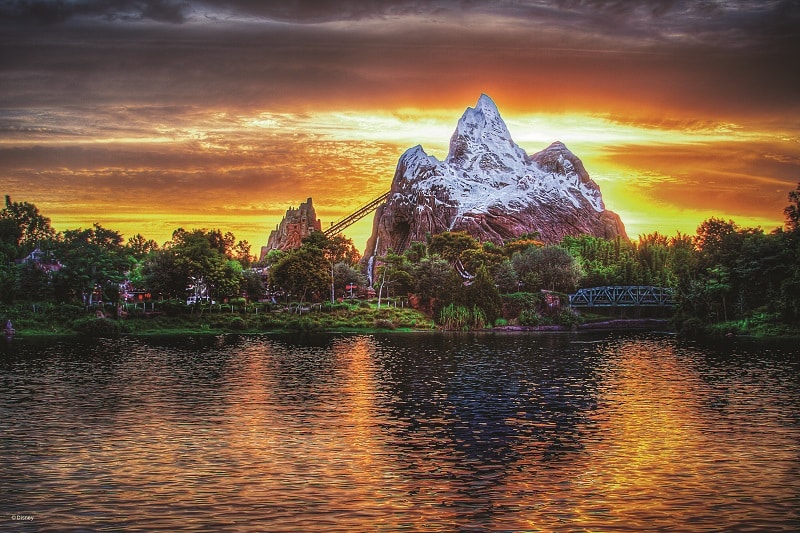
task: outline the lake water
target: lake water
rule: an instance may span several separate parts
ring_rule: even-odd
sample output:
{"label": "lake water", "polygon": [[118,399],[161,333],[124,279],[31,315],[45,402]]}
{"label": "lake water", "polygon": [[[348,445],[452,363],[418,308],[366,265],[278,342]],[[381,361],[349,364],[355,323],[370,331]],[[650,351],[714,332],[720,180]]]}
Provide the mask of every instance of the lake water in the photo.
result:
{"label": "lake water", "polygon": [[176,337],[109,340],[12,340],[0,349],[0,531],[265,531],[272,532],[443,531],[800,531],[800,348],[787,344],[737,341],[722,346],[687,344],[659,334],[403,334],[367,335]]}

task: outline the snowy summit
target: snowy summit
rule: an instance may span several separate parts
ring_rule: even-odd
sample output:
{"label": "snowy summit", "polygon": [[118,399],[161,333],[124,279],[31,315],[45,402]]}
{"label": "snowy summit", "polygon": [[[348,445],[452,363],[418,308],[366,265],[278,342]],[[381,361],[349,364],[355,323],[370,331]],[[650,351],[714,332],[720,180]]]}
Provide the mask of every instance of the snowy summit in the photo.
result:
{"label": "snowy summit", "polygon": [[525,233],[538,232],[543,240],[556,241],[567,235],[585,233],[601,236],[625,235],[624,227],[616,215],[606,210],[598,186],[589,176],[580,160],[560,141],[531,156],[514,142],[495,104],[489,96],[482,94],[474,108],[468,107],[460,119],[450,140],[449,153],[443,162],[429,155],[418,145],[405,152],[398,163],[388,201],[376,214],[373,235],[367,247],[367,255],[380,254],[390,247],[397,252],[406,248],[411,241],[424,240],[426,233],[461,230],[466,231],[480,239],[499,243]]}

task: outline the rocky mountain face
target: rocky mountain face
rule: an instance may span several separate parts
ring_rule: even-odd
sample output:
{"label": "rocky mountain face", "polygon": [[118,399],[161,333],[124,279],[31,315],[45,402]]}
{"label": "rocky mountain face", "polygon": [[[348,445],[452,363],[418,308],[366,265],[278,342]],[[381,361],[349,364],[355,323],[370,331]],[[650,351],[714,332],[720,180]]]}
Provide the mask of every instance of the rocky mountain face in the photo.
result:
{"label": "rocky mountain face", "polygon": [[308,198],[306,202],[301,204],[298,208],[291,208],[287,210],[284,217],[276,228],[270,233],[267,245],[261,249],[261,255],[262,259],[270,250],[287,250],[296,248],[300,246],[304,238],[314,231],[321,231],[321,221],[317,219],[311,198]]}
{"label": "rocky mountain face", "polygon": [[560,142],[555,142],[545,149],[530,156],[514,142],[493,101],[482,94],[475,107],[466,109],[450,141],[449,153],[444,161],[428,155],[419,145],[407,150],[399,160],[387,202],[376,211],[372,234],[368,241],[365,256],[383,256],[389,248],[401,253],[412,241],[425,241],[426,235],[450,231],[465,231],[480,240],[498,244],[526,233],[538,232],[544,242],[559,242],[564,236],[586,234],[607,238],[619,236],[627,239],[623,223],[615,213],[605,209],[599,188],[586,171],[581,161]]}

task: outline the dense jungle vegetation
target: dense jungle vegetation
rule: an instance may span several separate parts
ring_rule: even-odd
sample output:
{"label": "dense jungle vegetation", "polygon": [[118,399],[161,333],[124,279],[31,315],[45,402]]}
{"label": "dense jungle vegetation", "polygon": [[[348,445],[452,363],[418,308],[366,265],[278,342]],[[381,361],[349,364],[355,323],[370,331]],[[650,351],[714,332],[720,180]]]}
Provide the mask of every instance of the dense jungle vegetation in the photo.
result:
{"label": "dense jungle vegetation", "polygon": [[161,245],[137,233],[126,241],[119,232],[99,226],[56,232],[34,204],[7,199],[0,215],[0,316],[33,331],[144,331],[154,326],[141,326],[143,317],[166,330],[228,330],[309,329],[347,327],[432,327],[432,321],[445,329],[478,329],[495,325],[574,324],[584,319],[565,305],[565,296],[579,288],[609,285],[651,285],[671,288],[676,305],[671,314],[674,329],[686,334],[797,334],[800,330],[800,186],[789,194],[785,227],[767,231],[716,218],[705,220],[693,235],[644,234],[632,242],[584,236],[566,238],[556,244],[545,245],[530,234],[498,246],[455,232],[429,236],[426,242],[415,242],[402,254],[390,252],[376,261],[370,291],[364,265],[352,241],[342,236],[329,237],[314,232],[295,251],[272,251],[259,261],[251,255],[250,244],[218,229],[175,229],[171,240]]}

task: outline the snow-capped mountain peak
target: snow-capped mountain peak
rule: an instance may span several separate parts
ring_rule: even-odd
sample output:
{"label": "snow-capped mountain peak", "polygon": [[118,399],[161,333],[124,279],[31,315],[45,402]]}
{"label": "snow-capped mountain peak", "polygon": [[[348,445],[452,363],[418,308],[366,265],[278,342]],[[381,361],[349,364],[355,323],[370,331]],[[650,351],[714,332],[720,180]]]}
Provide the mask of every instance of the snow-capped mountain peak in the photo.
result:
{"label": "snow-capped mountain peak", "polygon": [[384,207],[376,213],[376,231],[370,241],[378,254],[387,246],[399,252],[413,240],[425,240],[425,235],[448,230],[465,230],[482,239],[500,243],[513,236],[535,231],[545,240],[555,241],[568,234],[587,233],[600,236],[625,235],[624,227],[616,215],[606,210],[598,186],[589,176],[580,160],[559,140],[530,157],[516,144],[492,99],[483,93],[474,108],[468,107],[458,122],[450,141],[450,149],[444,161],[429,155],[418,145],[406,151],[399,160],[392,185],[392,194]]}

